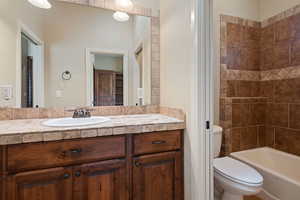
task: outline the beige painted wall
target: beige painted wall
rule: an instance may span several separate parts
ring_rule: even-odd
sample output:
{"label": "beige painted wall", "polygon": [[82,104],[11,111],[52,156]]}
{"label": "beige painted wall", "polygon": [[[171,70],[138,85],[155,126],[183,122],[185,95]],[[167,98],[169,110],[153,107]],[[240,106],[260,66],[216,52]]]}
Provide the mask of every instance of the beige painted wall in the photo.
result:
{"label": "beige painted wall", "polygon": [[171,107],[183,109],[187,116],[187,127],[184,134],[184,148],[185,184],[185,200],[204,200],[204,181],[203,158],[201,148],[204,142],[203,135],[199,133],[193,125],[195,118],[193,114],[193,95],[192,88],[195,87],[192,79],[193,73],[193,53],[196,44],[193,41],[194,31],[191,25],[192,24],[191,17],[193,0],[161,0],[161,7],[161,76],[161,105]]}
{"label": "beige painted wall", "polygon": [[153,12],[154,16],[158,16],[159,14],[160,0],[135,0],[134,2],[139,4],[144,7],[149,8],[153,9],[152,10],[152,14]]}
{"label": "beige painted wall", "polygon": [[[34,7],[30,5],[27,1],[13,0],[1,0],[0,3],[0,67],[0,85],[13,85],[13,98],[9,101],[4,101],[0,99],[0,106],[15,106],[16,96],[16,57],[17,37],[18,25],[20,21],[37,34],[36,35],[42,39],[43,39],[43,35],[42,22],[43,20],[41,10]],[[21,77],[21,73],[19,76]]]}
{"label": "beige painted wall", "polygon": [[259,20],[259,5],[260,0],[214,0],[214,39],[215,37],[214,44],[214,54],[215,58],[214,59],[214,77],[215,81],[214,90],[215,97],[214,108],[215,112],[214,113],[214,118],[215,124],[219,124],[219,105],[220,83],[220,15],[223,14],[240,17],[253,20]]}
{"label": "beige painted wall", "polygon": [[282,12],[288,9],[300,4],[300,0],[260,0],[260,6],[259,4],[260,14],[260,19],[261,21],[273,16]]}
{"label": "beige painted wall", "polygon": [[[131,49],[132,39],[132,21],[121,23],[115,21],[112,17],[113,12],[111,11],[77,5],[58,3],[54,3],[53,8],[47,11],[47,15],[45,21],[45,26],[47,30],[45,34],[46,42],[45,58],[46,90],[46,96],[45,101],[47,107],[81,106],[86,104],[86,88],[85,65],[85,52],[86,48],[115,49],[121,50],[127,52]],[[69,70],[72,74],[72,79],[68,81],[61,80],[61,73],[65,70]],[[56,90],[62,91],[62,97],[56,97]]]}

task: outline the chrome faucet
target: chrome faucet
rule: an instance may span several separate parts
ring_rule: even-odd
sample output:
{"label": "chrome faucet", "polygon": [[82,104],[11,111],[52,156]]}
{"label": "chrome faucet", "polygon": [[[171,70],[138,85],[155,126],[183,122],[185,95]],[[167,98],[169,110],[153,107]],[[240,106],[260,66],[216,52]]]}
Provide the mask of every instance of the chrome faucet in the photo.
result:
{"label": "chrome faucet", "polygon": [[74,110],[73,117],[74,118],[90,118],[91,116],[91,110],[82,108]]}

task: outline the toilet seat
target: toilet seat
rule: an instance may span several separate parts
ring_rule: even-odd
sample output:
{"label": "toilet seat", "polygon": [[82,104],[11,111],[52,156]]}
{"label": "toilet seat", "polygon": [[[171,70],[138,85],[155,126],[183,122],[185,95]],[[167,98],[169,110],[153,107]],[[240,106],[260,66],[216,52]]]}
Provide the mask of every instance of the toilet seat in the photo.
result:
{"label": "toilet seat", "polygon": [[229,157],[225,157],[223,158],[218,158],[214,160],[214,168],[215,172],[221,175],[234,182],[248,186],[261,186],[263,182],[263,177],[253,168],[237,160],[233,159]]}

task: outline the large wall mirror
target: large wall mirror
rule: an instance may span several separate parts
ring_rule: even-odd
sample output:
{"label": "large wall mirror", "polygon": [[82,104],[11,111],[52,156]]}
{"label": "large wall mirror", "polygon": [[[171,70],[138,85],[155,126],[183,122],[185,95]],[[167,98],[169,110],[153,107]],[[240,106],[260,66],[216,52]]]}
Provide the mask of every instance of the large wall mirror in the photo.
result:
{"label": "large wall mirror", "polygon": [[153,31],[151,27],[151,17],[131,14],[123,15],[112,10],[51,0],[52,9],[42,9],[34,6],[27,0],[1,0],[0,5],[0,96],[0,107],[19,107],[23,108],[85,106],[126,106],[156,104],[153,100],[153,73],[152,69],[153,57]]}

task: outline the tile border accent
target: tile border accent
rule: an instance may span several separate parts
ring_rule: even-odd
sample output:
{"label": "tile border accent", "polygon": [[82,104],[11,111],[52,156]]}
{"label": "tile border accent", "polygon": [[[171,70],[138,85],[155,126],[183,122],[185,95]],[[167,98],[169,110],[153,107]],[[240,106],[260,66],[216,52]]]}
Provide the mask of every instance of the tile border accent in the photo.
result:
{"label": "tile border accent", "polygon": [[252,71],[236,70],[226,70],[225,73],[226,73],[225,78],[226,76],[226,80],[237,80],[254,81],[260,81],[261,79],[261,73],[258,71]]}
{"label": "tile border accent", "polygon": [[[92,116],[104,116],[125,115],[149,114],[157,114],[157,113],[185,121],[186,117],[184,112],[180,109],[164,107],[161,107],[157,105],[149,105],[145,106],[119,106],[97,107],[89,107],[89,109],[92,109]],[[21,108],[0,108],[0,120],[11,120],[34,119],[45,119],[50,118],[71,117],[72,115],[71,109],[75,109],[75,107],[62,108],[60,109],[54,108],[25,108],[27,109]]]}
{"label": "tile border accent", "polygon": [[21,144],[37,142],[45,142],[65,140],[72,139],[86,138],[90,138],[106,136],[133,134],[147,133],[151,132],[164,131],[181,130],[185,129],[185,121],[180,123],[155,124],[145,125],[137,125],[120,127],[104,128],[87,129],[70,131],[65,131],[47,132],[22,134],[8,135],[4,135],[0,136],[0,145],[4,145]]}
{"label": "tile border accent", "polygon": [[300,78],[300,66],[291,66],[293,67],[288,67],[280,69],[267,70],[263,71],[254,71],[234,70],[224,70],[225,75],[224,76],[226,80],[234,80],[255,81],[263,81],[282,80],[289,79]]}
{"label": "tile border accent", "polygon": [[297,5],[291,8],[276,15],[272,17],[262,21],[261,23],[262,27],[263,28],[267,26],[271,25],[279,21],[292,16],[300,13],[300,4],[298,5]]}
{"label": "tile border accent", "polygon": [[160,18],[158,17],[151,17],[151,104],[154,105],[160,105]]}
{"label": "tile border accent", "polygon": [[300,76],[300,66],[291,66],[293,67],[281,68],[283,69],[278,69],[263,71],[260,72],[261,76],[261,81],[281,80],[288,79],[299,78]]}
{"label": "tile border accent", "polygon": [[[73,110],[78,107],[67,107],[65,108],[0,108],[0,120],[11,120],[34,119],[41,119],[54,118],[71,117],[73,114]],[[92,110],[91,113],[94,116],[105,116],[122,115],[145,114],[159,113],[161,108],[157,105],[148,105],[146,106],[118,106],[96,107],[84,107]],[[82,108],[81,106],[77,108]]]}

